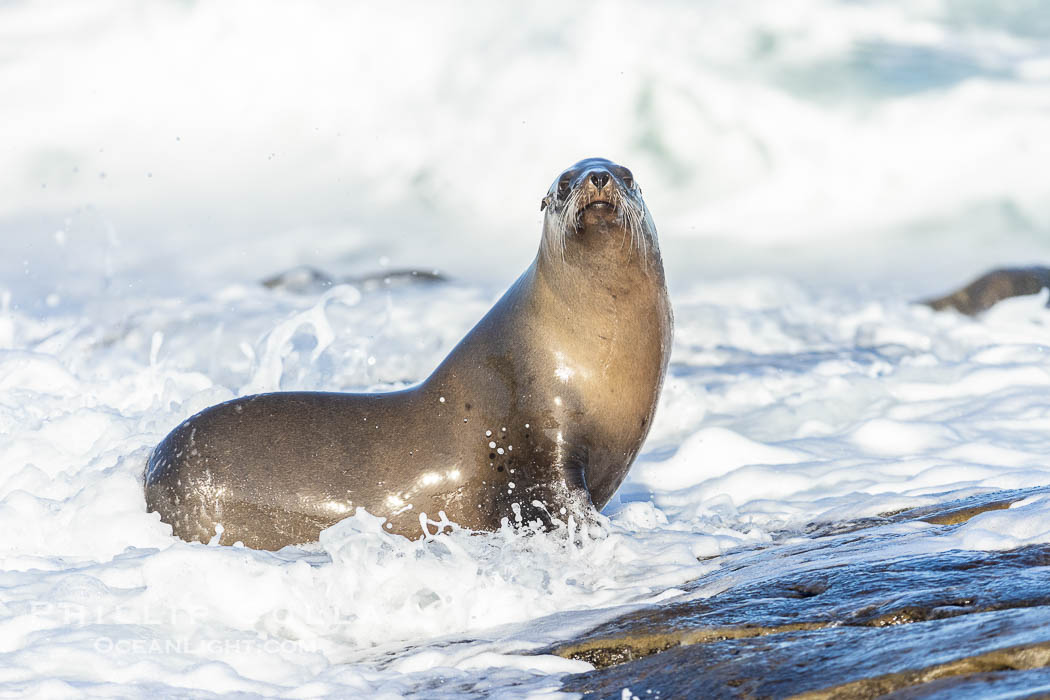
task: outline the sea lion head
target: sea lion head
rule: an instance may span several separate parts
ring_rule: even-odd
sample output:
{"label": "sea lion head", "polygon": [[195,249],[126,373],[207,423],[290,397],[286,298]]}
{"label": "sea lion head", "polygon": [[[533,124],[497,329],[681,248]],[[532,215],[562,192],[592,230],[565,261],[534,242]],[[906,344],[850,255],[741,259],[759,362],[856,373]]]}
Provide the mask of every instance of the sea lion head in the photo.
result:
{"label": "sea lion head", "polygon": [[603,158],[589,158],[580,161],[560,174],[541,201],[541,211],[545,212],[541,254],[565,261],[570,253],[601,252],[607,254],[622,254],[627,260],[636,259],[646,261],[658,257],[659,253],[655,227],[632,172],[625,167]]}

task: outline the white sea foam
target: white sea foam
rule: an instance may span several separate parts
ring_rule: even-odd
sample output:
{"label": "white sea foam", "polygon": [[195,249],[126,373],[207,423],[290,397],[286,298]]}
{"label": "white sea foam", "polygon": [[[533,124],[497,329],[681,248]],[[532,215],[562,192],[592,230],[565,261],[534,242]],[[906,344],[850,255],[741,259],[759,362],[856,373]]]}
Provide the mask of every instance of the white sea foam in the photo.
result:
{"label": "white sea foam", "polygon": [[[640,604],[675,598],[684,583],[718,567],[721,553],[799,535],[805,524],[852,519],[994,489],[1036,486],[1050,482],[1046,294],[1007,301],[976,320],[911,305],[997,263],[1046,263],[1050,223],[1047,12],[1018,4],[797,1],[747,4],[454,5],[383,8],[306,2],[196,4],[110,0],[82,6],[14,2],[0,6],[0,155],[0,655],[3,693],[45,696],[244,692],[264,695],[553,697],[563,676],[587,665],[532,652]],[[144,505],[140,473],[149,450],[181,419],[245,392],[284,389],[358,390],[400,388],[424,377],[530,261],[539,237],[538,201],[559,169],[589,154],[610,156],[635,170],[660,230],[677,317],[672,363],[650,439],[595,536],[454,533],[414,543],[388,534],[364,512],[330,528],[316,545],[274,553],[182,543]],[[1050,504],[1038,496],[944,532],[927,525],[900,525],[910,536],[895,550],[1000,549],[1050,541]],[[309,297],[265,290],[256,281],[302,262],[336,273],[408,265],[451,270],[454,284],[375,291],[343,285]]]}

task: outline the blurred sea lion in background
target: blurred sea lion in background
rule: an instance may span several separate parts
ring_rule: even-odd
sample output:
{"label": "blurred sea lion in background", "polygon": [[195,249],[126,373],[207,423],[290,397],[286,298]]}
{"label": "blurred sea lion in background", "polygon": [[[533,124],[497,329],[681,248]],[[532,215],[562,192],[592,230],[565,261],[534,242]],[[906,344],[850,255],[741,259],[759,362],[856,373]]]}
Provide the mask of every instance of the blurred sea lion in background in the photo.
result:
{"label": "blurred sea lion in background", "polygon": [[1027,267],[997,269],[978,278],[964,287],[945,296],[918,302],[937,310],[954,309],[966,315],[975,315],[988,309],[1001,300],[1012,297],[1038,294],[1045,288],[1050,288],[1050,267]]}
{"label": "blurred sea lion in background", "polygon": [[372,291],[382,288],[389,288],[414,284],[434,284],[448,281],[447,277],[436,270],[402,269],[382,270],[366,274],[338,277],[334,277],[316,268],[309,266],[300,266],[262,280],[262,285],[270,289],[275,289],[297,294],[308,294],[322,292],[338,284],[350,284],[358,287],[363,291]]}

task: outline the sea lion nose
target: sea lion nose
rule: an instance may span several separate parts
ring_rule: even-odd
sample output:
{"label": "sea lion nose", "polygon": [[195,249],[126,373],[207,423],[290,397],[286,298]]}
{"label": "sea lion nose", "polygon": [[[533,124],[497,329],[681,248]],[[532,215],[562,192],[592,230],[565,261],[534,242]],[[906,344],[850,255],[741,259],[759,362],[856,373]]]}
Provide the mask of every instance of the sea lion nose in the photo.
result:
{"label": "sea lion nose", "polygon": [[593,185],[599,190],[600,190],[609,182],[610,176],[608,172],[602,171],[591,173],[590,179]]}

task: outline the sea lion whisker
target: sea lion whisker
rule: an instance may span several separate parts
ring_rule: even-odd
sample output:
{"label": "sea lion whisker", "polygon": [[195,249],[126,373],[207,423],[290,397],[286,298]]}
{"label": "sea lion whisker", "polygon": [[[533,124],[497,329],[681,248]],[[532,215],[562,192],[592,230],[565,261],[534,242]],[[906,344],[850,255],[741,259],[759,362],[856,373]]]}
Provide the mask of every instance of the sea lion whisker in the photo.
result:
{"label": "sea lion whisker", "polygon": [[640,255],[644,258],[645,252],[643,247],[639,238],[637,219],[637,213],[635,209],[634,204],[627,196],[620,194],[618,205],[623,213],[623,217],[625,236],[630,235],[632,254],[636,248]]}

